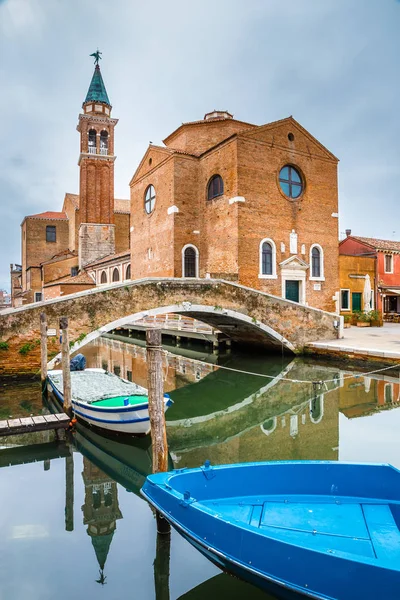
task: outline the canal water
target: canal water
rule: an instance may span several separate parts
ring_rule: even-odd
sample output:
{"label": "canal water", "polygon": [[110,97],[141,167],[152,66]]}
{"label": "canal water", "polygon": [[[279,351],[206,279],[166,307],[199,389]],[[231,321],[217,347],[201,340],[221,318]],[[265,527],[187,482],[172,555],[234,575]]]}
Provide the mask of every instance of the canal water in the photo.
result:
{"label": "canal water", "polygon": [[[138,492],[151,468],[151,450],[149,437],[133,440],[105,437],[79,424],[70,444],[55,442],[52,432],[0,439],[0,600],[69,600],[75,598],[114,600],[170,600],[273,599],[255,588],[220,572],[176,533],[172,532],[171,541],[157,539],[153,512]],[[369,376],[333,365],[279,356],[251,356],[247,354],[210,354],[202,347],[169,348],[163,363],[164,386],[175,402],[166,414],[171,467],[198,466],[208,459],[214,464],[252,461],[313,459],[388,462],[400,468],[400,379],[391,370]],[[89,366],[103,368],[146,386],[145,343],[108,335],[83,348]],[[0,419],[46,412],[37,381],[0,381]],[[325,381],[314,386],[303,381]]]}

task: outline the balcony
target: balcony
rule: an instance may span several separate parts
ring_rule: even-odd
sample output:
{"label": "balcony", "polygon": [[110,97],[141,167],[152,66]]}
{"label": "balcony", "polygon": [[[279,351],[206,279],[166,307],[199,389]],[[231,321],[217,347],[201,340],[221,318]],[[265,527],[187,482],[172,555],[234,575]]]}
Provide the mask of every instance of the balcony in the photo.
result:
{"label": "balcony", "polygon": [[96,154],[96,146],[88,146],[88,153],[91,154]]}
{"label": "balcony", "polygon": [[108,148],[106,147],[101,147],[100,150],[100,155],[107,155],[108,153]]}

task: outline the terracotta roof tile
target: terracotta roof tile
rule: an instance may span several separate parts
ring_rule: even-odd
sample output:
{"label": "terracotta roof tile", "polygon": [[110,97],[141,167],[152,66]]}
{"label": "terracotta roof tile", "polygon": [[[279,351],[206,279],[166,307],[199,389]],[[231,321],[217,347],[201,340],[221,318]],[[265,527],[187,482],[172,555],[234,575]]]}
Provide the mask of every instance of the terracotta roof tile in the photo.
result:
{"label": "terracotta roof tile", "polygon": [[53,285],[64,284],[90,284],[94,286],[96,284],[91,277],[84,271],[75,276],[70,276],[63,277],[59,279],[51,281],[44,285],[44,287],[49,287]]}
{"label": "terracotta roof tile", "polygon": [[128,199],[114,199],[114,212],[121,213],[129,214],[130,212],[130,200]]}
{"label": "terracotta roof tile", "polygon": [[130,250],[127,250],[116,254],[112,254],[104,257],[86,265],[84,269],[87,269],[109,262],[125,257],[130,258]]}
{"label": "terracotta roof tile", "polygon": [[239,120],[225,117],[217,117],[210,119],[206,120],[204,119],[196,121],[188,122],[183,123],[163,140],[163,143],[168,147],[168,141],[176,135],[178,131],[179,131],[183,128],[190,126],[205,125],[209,125],[213,123],[220,122],[227,122],[231,123],[233,122],[242,124],[245,126],[244,129],[251,128],[256,128],[257,126],[253,124]]}
{"label": "terracotta roof tile", "polygon": [[77,253],[67,249],[56,254],[50,259],[39,264],[43,265],[48,264],[55,262],[56,262],[69,258],[78,257]]}
{"label": "terracotta roof tile", "polygon": [[24,218],[32,218],[49,220],[53,220],[58,219],[67,220],[68,218],[66,214],[63,212],[47,211],[45,212],[32,215],[28,215],[28,216]]}
{"label": "terracotta roof tile", "polygon": [[75,208],[79,208],[79,196],[78,194],[66,193],[65,196],[65,200],[70,200],[75,207]]}
{"label": "terracotta roof tile", "polygon": [[351,238],[371,246],[377,250],[389,250],[400,251],[400,241],[396,241],[388,240],[373,238],[357,236],[351,236]]}

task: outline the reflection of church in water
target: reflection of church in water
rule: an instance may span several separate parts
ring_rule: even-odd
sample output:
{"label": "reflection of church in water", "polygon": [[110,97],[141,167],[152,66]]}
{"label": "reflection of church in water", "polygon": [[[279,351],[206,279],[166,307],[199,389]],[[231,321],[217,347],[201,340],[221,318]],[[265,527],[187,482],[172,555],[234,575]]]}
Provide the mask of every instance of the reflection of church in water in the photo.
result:
{"label": "reflection of church in water", "polygon": [[121,519],[123,515],[119,509],[117,483],[108,476],[85,457],[83,459],[83,470],[82,475],[85,488],[85,501],[82,507],[83,515],[83,523],[87,526],[87,533],[91,538],[93,547],[99,564],[100,574],[99,583],[104,584],[106,578],[103,572],[114,533],[116,529],[116,520]]}

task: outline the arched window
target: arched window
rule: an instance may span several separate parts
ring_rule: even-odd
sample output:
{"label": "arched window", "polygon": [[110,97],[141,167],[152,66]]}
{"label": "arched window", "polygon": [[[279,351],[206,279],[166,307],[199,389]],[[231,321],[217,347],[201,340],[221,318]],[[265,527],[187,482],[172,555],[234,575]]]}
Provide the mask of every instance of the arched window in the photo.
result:
{"label": "arched window", "polygon": [[315,277],[320,277],[321,269],[321,263],[320,250],[316,247],[315,246],[312,250],[312,276]]}
{"label": "arched window", "polygon": [[90,129],[88,133],[88,152],[94,154],[96,154],[96,132],[94,129]]}
{"label": "arched window", "polygon": [[191,245],[186,245],[182,250],[182,273],[183,277],[198,277],[199,269],[198,261],[199,255],[198,250],[195,246]]}
{"label": "arched window", "polygon": [[112,281],[114,282],[118,282],[120,280],[120,276],[118,268],[114,268],[112,276]]}
{"label": "arched window", "polygon": [[279,182],[281,189],[285,195],[290,198],[294,199],[298,198],[301,194],[303,190],[303,183],[300,174],[294,167],[289,165],[285,165],[280,171],[279,176]]}
{"label": "arched window", "polygon": [[113,502],[113,497],[111,489],[107,489],[104,493],[104,504],[107,508],[108,507],[112,506]]}
{"label": "arched window", "polygon": [[275,416],[261,424],[260,426],[263,433],[268,436],[275,431],[275,430],[277,426],[277,417]]}
{"label": "arched window", "polygon": [[103,284],[107,283],[107,275],[106,271],[103,271],[101,274],[101,276],[100,283]]}
{"label": "arched window", "polygon": [[107,155],[108,153],[108,132],[103,130],[100,134],[100,154]]}
{"label": "arched window", "polygon": [[272,263],[272,259],[273,253],[271,244],[268,242],[264,242],[262,246],[262,274],[267,275],[272,275],[273,270]]}
{"label": "arched window", "polygon": [[156,198],[156,194],[153,185],[149,185],[146,189],[145,194],[145,210],[147,214],[149,214],[154,210]]}
{"label": "arched window", "polygon": [[323,251],[321,246],[317,244],[313,244],[310,249],[310,259],[311,271],[310,280],[324,280],[324,270]]}
{"label": "arched window", "polygon": [[208,184],[207,196],[208,200],[210,200],[219,196],[223,195],[224,191],[224,186],[223,181],[220,175],[214,175],[210,180]]}
{"label": "arched window", "polygon": [[259,263],[259,278],[276,278],[276,247],[274,242],[270,239],[263,239],[260,243],[259,254],[260,252]]}
{"label": "arched window", "polygon": [[126,269],[126,273],[125,278],[126,280],[131,279],[131,266],[129,263]]}
{"label": "arched window", "polygon": [[310,400],[309,406],[310,408],[310,420],[314,423],[318,423],[322,420],[324,413],[324,395],[322,394]]}
{"label": "arched window", "polygon": [[93,488],[92,495],[92,500],[93,508],[95,509],[99,509],[101,505],[101,493],[100,489],[97,489]]}

